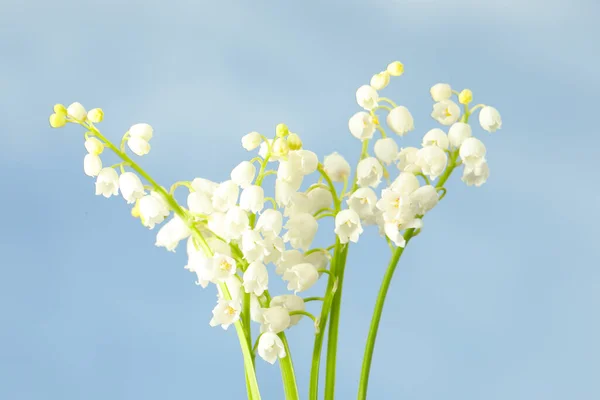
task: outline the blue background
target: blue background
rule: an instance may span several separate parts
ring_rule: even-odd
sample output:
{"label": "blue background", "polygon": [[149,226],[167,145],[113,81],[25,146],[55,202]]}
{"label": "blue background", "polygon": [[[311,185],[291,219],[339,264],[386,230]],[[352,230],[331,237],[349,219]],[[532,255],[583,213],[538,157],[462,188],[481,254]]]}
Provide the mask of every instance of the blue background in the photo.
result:
{"label": "blue background", "polygon": [[[414,146],[431,127],[429,87],[439,81],[473,89],[476,101],[496,105],[504,119],[503,129],[492,135],[476,130],[487,146],[492,176],[483,188],[468,188],[453,175],[447,197],[426,219],[423,234],[411,243],[397,271],[387,303],[375,353],[369,399],[600,399],[600,287],[599,248],[598,123],[600,7],[596,1],[529,0],[461,1],[277,1],[63,1],[1,0],[0,5],[0,169],[2,221],[0,299],[0,399],[239,399],[245,397],[242,363],[234,331],[208,327],[215,292],[195,287],[193,275],[184,270],[185,250],[169,253],[153,246],[155,231],[148,231],[131,218],[122,198],[95,197],[93,180],[82,173],[83,145],[81,129],[50,130],[46,121],[54,103],[82,102],[87,108],[102,107],[107,115],[100,128],[116,141],[132,123],[150,122],[156,130],[151,154],[140,161],[162,184],[201,176],[221,181],[238,162],[250,156],[240,146],[240,136],[254,129],[271,136],[277,123],[284,121],[321,157],[336,149],[356,161],[361,145],[347,133],[347,120],[357,109],[354,90],[396,58],[406,65],[406,73],[382,93],[409,107],[418,129],[400,143]],[[368,322],[389,252],[371,229],[350,252],[342,314],[337,395],[341,399],[354,399]],[[305,320],[288,333],[302,394],[305,398],[312,341],[312,325]],[[259,377],[264,399],[283,399],[277,368],[259,362]]]}

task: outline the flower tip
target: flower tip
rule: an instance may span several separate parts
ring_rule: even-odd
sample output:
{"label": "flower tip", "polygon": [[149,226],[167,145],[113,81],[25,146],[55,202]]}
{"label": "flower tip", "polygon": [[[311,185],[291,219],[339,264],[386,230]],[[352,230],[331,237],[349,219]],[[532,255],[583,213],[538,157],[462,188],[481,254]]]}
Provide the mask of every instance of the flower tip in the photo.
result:
{"label": "flower tip", "polygon": [[400,76],[403,74],[404,70],[404,65],[399,61],[394,61],[388,65],[386,71],[392,76]]}
{"label": "flower tip", "polygon": [[103,121],[104,117],[104,113],[102,109],[100,108],[94,108],[88,112],[88,120],[89,120],[93,123],[99,123]]}
{"label": "flower tip", "polygon": [[51,127],[54,128],[60,128],[65,126],[67,122],[66,118],[66,114],[53,113],[49,118],[49,122]]}

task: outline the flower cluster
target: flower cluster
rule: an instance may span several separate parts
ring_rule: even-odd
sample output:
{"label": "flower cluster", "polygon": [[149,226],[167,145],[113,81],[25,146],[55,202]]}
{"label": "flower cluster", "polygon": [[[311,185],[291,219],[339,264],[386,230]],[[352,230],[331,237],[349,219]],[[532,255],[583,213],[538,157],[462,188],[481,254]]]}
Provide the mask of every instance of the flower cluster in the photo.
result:
{"label": "flower cluster", "polygon": [[[284,124],[277,125],[274,136],[269,138],[257,132],[248,133],[240,140],[243,148],[256,154],[232,168],[228,181],[216,182],[202,177],[176,183],[168,190],[159,185],[127,154],[126,147],[137,156],[148,155],[154,131],[149,124],[134,124],[123,136],[119,148],[111,142],[95,127],[105,116],[100,109],[87,110],[79,103],[55,107],[49,123],[57,128],[73,122],[86,128],[84,173],[96,178],[95,193],[108,198],[120,194],[132,208],[132,215],[150,230],[159,224],[155,245],[173,252],[183,240],[187,251],[186,269],[194,273],[199,287],[217,286],[217,298],[210,325],[226,329],[234,323],[251,340],[250,320],[261,327],[254,350],[269,364],[286,357],[288,351],[282,333],[299,322],[303,316],[311,317],[318,335],[320,318],[326,317],[342,266],[349,243],[358,241],[366,226],[373,225],[393,250],[402,247],[423,228],[423,217],[447,194],[444,186],[454,169],[462,165],[462,180],[468,185],[480,186],[490,177],[485,146],[474,134],[468,118],[479,110],[479,124],[486,132],[494,132],[503,124],[496,108],[480,104],[470,107],[474,95],[468,88],[458,92],[445,83],[437,83],[429,91],[434,102],[431,117],[441,125],[424,133],[419,147],[406,146],[387,134],[392,133],[403,139],[416,129],[412,114],[406,107],[379,95],[393,78],[403,75],[404,67],[400,62],[393,62],[356,91],[356,101],[362,109],[349,118],[348,127],[351,135],[362,142],[360,161],[353,167],[336,151],[320,160],[314,152],[304,148],[301,138]],[[335,243],[327,247],[314,247],[313,242],[321,220],[333,218]],[[321,297],[306,299],[301,296],[321,279],[328,279],[328,291]],[[290,293],[271,297],[268,284],[276,275],[285,282]],[[101,156],[107,146],[122,160],[116,165],[104,168]],[[307,300],[323,301],[321,317],[316,317],[306,310]],[[178,203],[173,193],[179,187],[188,190],[185,205]],[[273,175],[273,190],[265,190],[265,178]]]}

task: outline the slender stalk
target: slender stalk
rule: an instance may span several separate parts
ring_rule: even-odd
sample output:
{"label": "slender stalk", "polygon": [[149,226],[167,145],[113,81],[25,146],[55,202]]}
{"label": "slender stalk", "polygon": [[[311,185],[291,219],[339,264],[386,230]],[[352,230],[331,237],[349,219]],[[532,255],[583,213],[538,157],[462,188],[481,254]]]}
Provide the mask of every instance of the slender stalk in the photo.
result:
{"label": "slender stalk", "polygon": [[279,336],[283,343],[286,353],[286,357],[282,358],[279,360],[283,383],[284,387],[285,397],[286,400],[298,400],[300,399],[297,385],[295,375],[292,359],[291,352],[285,335],[282,331]]}
{"label": "slender stalk", "polygon": [[336,265],[335,275],[337,280],[337,290],[333,295],[333,299],[331,309],[327,348],[326,380],[325,385],[325,400],[333,400],[335,393],[335,387],[338,335],[340,314],[341,310],[341,303],[343,282],[346,259],[348,251],[347,244],[342,251],[339,262]]}

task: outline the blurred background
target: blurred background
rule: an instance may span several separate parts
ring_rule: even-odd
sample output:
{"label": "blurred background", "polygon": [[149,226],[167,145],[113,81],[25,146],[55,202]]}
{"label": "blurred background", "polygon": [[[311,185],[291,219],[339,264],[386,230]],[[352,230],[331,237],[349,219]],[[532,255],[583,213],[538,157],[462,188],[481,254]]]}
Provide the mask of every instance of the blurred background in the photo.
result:
{"label": "blurred background", "polygon": [[[154,246],[155,232],[142,227],[121,198],[95,197],[93,180],[83,174],[83,131],[73,126],[53,131],[47,123],[53,104],[79,101],[88,108],[103,107],[106,119],[99,127],[116,142],[133,123],[148,122],[155,128],[152,152],[140,162],[163,185],[199,176],[222,181],[239,161],[252,157],[240,147],[240,137],[253,129],[271,137],[278,122],[286,122],[320,158],[336,149],[356,162],[361,144],[348,133],[347,120],[356,111],[355,90],[396,58],[405,64],[405,73],[381,93],[412,110],[417,129],[398,143],[415,146],[426,131],[438,125],[430,118],[429,88],[438,81],[473,90],[475,101],[493,105],[503,114],[503,129],[493,134],[474,129],[487,146],[491,177],[480,189],[465,186],[455,174],[448,184],[448,197],[426,218],[424,232],[409,245],[396,274],[387,302],[375,352],[369,399],[433,399],[600,399],[600,275],[598,162],[600,158],[598,128],[600,5],[594,0],[322,1],[66,1],[0,0],[0,168],[2,221],[0,299],[0,399],[118,399],[245,398],[242,362],[235,331],[208,327],[216,292],[194,286],[195,277],[183,268],[186,261],[183,246],[174,255]],[[370,316],[388,257],[387,245],[371,229],[350,252],[342,310],[337,399],[354,399]],[[313,332],[310,321],[303,321],[288,333],[302,396],[306,398]],[[278,400],[284,397],[277,369],[259,360],[258,372],[264,398]],[[331,233],[320,232],[321,244],[331,241]]]}

